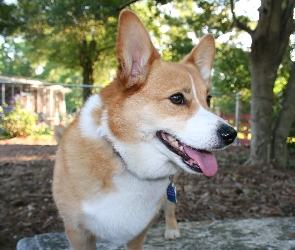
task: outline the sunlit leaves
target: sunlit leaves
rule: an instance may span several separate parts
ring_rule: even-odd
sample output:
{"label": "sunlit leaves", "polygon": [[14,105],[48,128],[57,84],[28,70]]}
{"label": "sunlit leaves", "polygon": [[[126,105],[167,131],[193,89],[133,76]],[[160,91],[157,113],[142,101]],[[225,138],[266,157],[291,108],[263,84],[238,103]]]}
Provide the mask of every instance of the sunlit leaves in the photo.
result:
{"label": "sunlit leaves", "polygon": [[30,55],[32,52],[32,47],[27,45],[24,41],[14,41],[14,39],[6,39],[6,43],[0,44],[0,73],[8,74],[12,75],[27,76],[29,77],[34,75],[34,65],[30,59]]}
{"label": "sunlit leaves", "polygon": [[0,35],[5,35],[3,36],[11,35],[15,29],[17,29],[21,22],[21,20],[17,19],[15,11],[16,11],[16,6],[12,4],[8,5],[9,4],[5,4],[3,0],[0,0]]}
{"label": "sunlit leaves", "polygon": [[250,68],[248,56],[248,53],[241,49],[231,45],[226,44],[218,44],[216,49],[216,53],[214,65],[214,70],[212,79],[213,85],[213,90],[217,92],[226,93],[235,93],[239,92],[244,89],[250,89],[251,80],[250,73]]}

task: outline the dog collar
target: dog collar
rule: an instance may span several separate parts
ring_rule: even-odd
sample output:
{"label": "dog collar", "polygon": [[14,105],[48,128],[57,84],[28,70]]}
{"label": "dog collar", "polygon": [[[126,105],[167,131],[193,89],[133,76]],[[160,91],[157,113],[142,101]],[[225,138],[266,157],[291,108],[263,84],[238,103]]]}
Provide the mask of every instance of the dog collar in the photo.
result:
{"label": "dog collar", "polygon": [[171,176],[173,175],[169,176],[169,184],[167,188],[167,199],[171,202],[176,204],[177,202],[177,195],[176,188],[173,181],[173,176]]}

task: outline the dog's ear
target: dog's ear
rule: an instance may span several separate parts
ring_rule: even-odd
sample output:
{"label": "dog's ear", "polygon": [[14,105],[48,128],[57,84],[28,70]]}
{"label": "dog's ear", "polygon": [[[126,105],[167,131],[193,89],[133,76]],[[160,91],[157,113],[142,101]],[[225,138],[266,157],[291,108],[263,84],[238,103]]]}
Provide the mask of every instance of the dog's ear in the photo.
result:
{"label": "dog's ear", "polygon": [[119,26],[117,42],[116,46],[118,62],[118,69],[117,76],[124,89],[127,89],[135,85],[142,84],[146,79],[151,65],[154,60],[160,57],[159,53],[156,50],[151,41],[148,33],[145,27],[138,17],[132,12],[128,10],[124,10],[120,13],[119,22]]}
{"label": "dog's ear", "polygon": [[193,49],[184,59],[183,62],[189,62],[195,64],[198,68],[202,77],[206,84],[210,85],[209,81],[211,74],[211,70],[212,70],[215,53],[215,44],[213,35],[209,34],[207,34],[201,38],[199,44],[195,47]]}

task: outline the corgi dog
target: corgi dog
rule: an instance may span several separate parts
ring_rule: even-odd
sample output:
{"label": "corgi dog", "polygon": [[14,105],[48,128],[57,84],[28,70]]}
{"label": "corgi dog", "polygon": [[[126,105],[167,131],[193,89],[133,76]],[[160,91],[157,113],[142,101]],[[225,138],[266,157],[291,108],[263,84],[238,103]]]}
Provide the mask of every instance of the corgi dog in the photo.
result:
{"label": "corgi dog", "polygon": [[179,236],[173,203],[165,202],[166,190],[169,184],[169,177],[183,171],[193,174],[215,175],[217,171],[217,162],[211,151],[222,149],[234,141],[237,133],[229,124],[211,112],[208,105],[211,73],[215,52],[214,39],[212,35],[205,35],[186,57],[180,63],[164,62],[153,45],[144,25],[134,13],[124,9],[120,14],[116,48],[118,63],[117,77],[97,94],[88,99],[77,118],[65,131],[57,152],[53,181],[53,196],[64,223],[66,233],[70,243],[75,250],[88,249],[96,249],[96,238],[126,245],[127,249],[142,249],[146,233],[158,211],[164,205],[166,221],[166,238],[174,238]]}

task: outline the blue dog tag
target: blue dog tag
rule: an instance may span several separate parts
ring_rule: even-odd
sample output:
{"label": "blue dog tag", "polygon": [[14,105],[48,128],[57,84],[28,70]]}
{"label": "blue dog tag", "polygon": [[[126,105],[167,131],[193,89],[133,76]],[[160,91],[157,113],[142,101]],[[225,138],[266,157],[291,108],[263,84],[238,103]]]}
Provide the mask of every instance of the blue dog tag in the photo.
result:
{"label": "blue dog tag", "polygon": [[176,188],[173,182],[173,178],[171,175],[169,178],[169,184],[167,188],[167,199],[171,202],[176,204],[177,202],[177,197]]}

